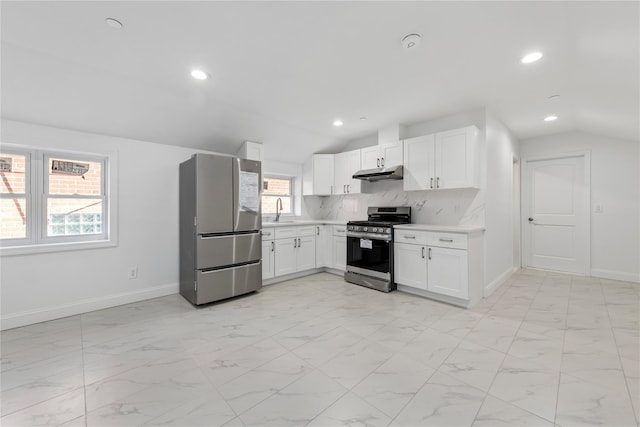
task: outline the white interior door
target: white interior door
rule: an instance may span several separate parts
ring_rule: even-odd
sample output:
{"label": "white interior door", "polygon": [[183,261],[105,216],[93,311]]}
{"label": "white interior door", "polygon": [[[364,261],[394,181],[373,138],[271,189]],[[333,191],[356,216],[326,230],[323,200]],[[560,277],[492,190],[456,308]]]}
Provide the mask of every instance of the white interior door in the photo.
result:
{"label": "white interior door", "polygon": [[523,199],[522,224],[524,232],[523,259],[525,266],[573,273],[588,274],[590,262],[589,211],[589,174],[588,157],[586,154],[568,157],[527,161],[525,166]]}

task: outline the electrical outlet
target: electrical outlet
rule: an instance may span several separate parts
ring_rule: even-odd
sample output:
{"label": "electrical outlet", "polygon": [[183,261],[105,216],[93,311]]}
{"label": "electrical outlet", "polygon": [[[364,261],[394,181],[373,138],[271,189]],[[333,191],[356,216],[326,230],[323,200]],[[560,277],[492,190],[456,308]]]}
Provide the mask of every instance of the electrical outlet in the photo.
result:
{"label": "electrical outlet", "polygon": [[601,204],[595,204],[595,209],[594,209],[596,213],[602,213],[603,211],[603,205]]}
{"label": "electrical outlet", "polygon": [[127,275],[128,279],[136,279],[137,277],[138,272],[138,268],[136,267],[129,267],[127,271]]}

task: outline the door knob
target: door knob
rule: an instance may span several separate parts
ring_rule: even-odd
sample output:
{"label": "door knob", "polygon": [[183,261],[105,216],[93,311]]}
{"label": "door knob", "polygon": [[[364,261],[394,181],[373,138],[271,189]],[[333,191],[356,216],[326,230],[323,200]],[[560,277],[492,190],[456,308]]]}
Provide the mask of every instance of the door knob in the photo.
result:
{"label": "door knob", "polygon": [[530,222],[534,221],[534,218],[530,217],[528,219],[529,223]]}

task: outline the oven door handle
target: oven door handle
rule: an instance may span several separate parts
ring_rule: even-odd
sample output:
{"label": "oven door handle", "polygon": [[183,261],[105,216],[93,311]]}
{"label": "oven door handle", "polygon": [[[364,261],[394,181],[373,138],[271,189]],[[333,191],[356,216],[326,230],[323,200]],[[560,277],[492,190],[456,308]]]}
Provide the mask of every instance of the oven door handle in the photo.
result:
{"label": "oven door handle", "polygon": [[348,232],[347,232],[347,237],[359,238],[373,240],[391,241],[392,239],[391,235],[383,235],[371,233]]}

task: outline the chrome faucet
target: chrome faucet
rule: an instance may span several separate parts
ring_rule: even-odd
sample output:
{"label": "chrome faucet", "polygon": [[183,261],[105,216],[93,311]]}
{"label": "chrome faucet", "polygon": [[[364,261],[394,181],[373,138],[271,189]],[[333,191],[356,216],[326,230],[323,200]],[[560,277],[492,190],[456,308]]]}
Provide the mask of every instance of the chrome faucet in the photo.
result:
{"label": "chrome faucet", "polygon": [[[276,203],[276,213],[275,222],[279,222],[280,216],[283,209],[283,207],[281,198],[277,198]],[[278,210],[278,206],[279,208],[281,210]]]}

